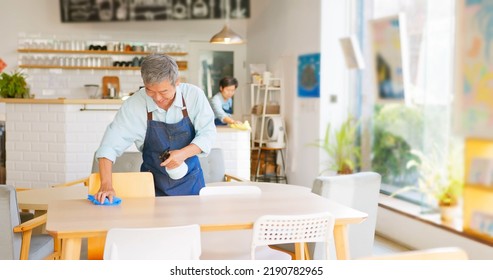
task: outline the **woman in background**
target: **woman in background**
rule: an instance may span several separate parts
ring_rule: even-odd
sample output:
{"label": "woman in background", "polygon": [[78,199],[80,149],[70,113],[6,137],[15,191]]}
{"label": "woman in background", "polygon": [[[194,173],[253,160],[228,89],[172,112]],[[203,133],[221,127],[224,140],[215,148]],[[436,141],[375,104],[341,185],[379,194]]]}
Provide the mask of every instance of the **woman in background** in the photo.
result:
{"label": "woman in background", "polygon": [[210,102],[215,116],[215,125],[241,124],[243,122],[234,120],[231,115],[233,110],[232,105],[232,99],[238,86],[238,82],[236,78],[232,77],[225,77],[219,81],[219,88],[220,92],[216,93],[212,98]]}

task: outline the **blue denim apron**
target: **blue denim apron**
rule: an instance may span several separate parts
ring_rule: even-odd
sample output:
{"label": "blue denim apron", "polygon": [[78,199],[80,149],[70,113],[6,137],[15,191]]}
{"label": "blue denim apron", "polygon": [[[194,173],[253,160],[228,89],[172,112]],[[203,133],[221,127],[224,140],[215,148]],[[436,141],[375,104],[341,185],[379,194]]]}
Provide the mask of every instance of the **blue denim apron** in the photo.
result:
{"label": "blue denim apron", "polygon": [[183,178],[176,180],[170,178],[164,167],[160,166],[161,161],[158,156],[167,149],[172,150],[177,150],[187,146],[191,143],[195,136],[195,131],[187,112],[185,101],[182,96],[183,104],[183,119],[177,123],[171,124],[152,120],[152,112],[148,112],[147,117],[147,129],[143,147],[143,163],[141,167],[141,171],[149,171],[153,174],[155,187],[156,196],[196,195],[205,184],[202,170],[197,156],[190,157],[184,161],[188,166],[188,172]]}

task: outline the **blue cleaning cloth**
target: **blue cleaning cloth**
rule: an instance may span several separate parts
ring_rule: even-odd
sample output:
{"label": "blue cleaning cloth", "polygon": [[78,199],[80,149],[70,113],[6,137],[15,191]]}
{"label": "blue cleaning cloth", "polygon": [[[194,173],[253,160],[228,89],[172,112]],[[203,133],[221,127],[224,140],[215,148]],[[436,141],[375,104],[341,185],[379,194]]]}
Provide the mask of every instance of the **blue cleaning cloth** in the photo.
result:
{"label": "blue cleaning cloth", "polygon": [[110,203],[108,198],[105,198],[105,200],[103,204],[101,204],[98,200],[97,201],[93,195],[88,195],[88,200],[90,200],[93,204],[98,205],[112,206],[121,204],[121,199],[117,197],[113,197],[113,201],[114,202]]}

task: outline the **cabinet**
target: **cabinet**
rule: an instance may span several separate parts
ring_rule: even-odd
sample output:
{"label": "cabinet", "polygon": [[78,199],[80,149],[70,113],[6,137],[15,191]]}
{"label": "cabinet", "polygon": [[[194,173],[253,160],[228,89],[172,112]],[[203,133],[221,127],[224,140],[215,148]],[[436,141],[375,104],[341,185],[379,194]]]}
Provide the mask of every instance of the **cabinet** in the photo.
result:
{"label": "cabinet", "polygon": [[251,138],[251,145],[253,168],[254,172],[253,177],[253,181],[264,181],[287,182],[285,171],[285,151],[287,138],[284,121],[280,113],[280,101],[282,90],[281,78],[270,78],[262,84],[252,84],[250,89],[252,109],[251,120],[252,133]]}

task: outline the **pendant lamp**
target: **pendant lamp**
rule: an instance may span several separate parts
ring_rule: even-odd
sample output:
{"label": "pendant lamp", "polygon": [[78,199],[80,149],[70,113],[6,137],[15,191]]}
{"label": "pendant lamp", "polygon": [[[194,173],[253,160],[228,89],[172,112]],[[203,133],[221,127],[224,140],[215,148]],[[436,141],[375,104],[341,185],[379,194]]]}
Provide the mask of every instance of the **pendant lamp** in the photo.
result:
{"label": "pendant lamp", "polygon": [[225,24],[222,30],[216,34],[210,39],[210,43],[217,44],[240,44],[244,43],[244,42],[240,35],[239,35],[231,29],[229,28],[228,24]]}
{"label": "pendant lamp", "polygon": [[229,25],[230,13],[229,0],[223,2],[225,2],[225,17],[226,21],[224,26],[222,30],[216,34],[210,39],[210,43],[217,44],[240,44],[244,43],[244,40],[235,32],[231,29],[230,29]]}

